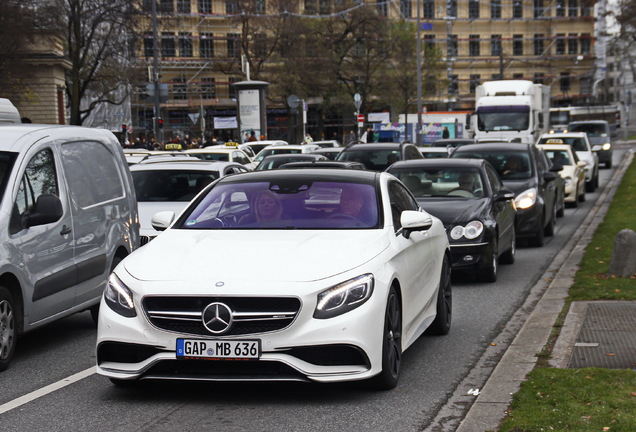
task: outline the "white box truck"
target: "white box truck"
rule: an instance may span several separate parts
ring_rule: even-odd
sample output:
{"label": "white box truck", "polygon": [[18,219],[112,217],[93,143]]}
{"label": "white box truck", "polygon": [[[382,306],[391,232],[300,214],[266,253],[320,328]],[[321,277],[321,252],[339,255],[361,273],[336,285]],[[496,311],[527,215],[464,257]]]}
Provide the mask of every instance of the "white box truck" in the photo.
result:
{"label": "white box truck", "polygon": [[21,120],[19,112],[9,99],[4,98],[0,98],[0,124],[20,124]]}
{"label": "white box truck", "polygon": [[476,88],[476,98],[475,111],[471,120],[471,128],[477,141],[500,141],[530,143],[536,143],[540,135],[548,131],[548,122],[550,103],[550,87],[524,80],[503,80],[486,82]]}

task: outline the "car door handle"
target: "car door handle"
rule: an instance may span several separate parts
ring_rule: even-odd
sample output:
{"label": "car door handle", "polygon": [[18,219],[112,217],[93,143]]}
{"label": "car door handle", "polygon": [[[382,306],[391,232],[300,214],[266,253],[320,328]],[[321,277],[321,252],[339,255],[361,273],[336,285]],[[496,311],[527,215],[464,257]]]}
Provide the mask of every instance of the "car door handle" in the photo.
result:
{"label": "car door handle", "polygon": [[60,235],[66,235],[70,233],[71,233],[71,228],[65,225],[62,228],[62,232],[61,230]]}

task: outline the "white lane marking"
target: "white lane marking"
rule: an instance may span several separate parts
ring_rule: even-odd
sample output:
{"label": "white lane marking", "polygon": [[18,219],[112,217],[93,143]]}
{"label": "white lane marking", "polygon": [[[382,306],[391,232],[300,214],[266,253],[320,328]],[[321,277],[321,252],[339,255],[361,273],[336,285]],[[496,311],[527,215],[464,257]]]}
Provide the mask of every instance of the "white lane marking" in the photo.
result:
{"label": "white lane marking", "polygon": [[96,373],[96,366],[94,366],[85,370],[70,376],[59,381],[46,386],[6,403],[0,406],[0,414],[4,413],[55,391],[81,380]]}

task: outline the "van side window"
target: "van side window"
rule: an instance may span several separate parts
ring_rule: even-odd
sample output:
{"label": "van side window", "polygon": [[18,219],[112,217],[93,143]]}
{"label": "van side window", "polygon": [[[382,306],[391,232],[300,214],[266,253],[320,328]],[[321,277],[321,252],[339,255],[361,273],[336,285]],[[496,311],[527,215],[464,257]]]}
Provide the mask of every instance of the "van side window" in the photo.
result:
{"label": "van side window", "polygon": [[57,176],[52,149],[45,149],[37,153],[29,162],[20,183],[17,196],[14,205],[14,212],[16,208],[20,216],[31,210],[40,195],[55,195],[59,197],[59,193]]}
{"label": "van side window", "polygon": [[69,189],[74,203],[81,208],[85,208],[100,203],[124,197],[124,189],[120,172],[116,164],[116,159],[112,155],[108,148],[99,142],[83,141],[65,143],[61,146],[62,162],[69,185],[73,185]]}

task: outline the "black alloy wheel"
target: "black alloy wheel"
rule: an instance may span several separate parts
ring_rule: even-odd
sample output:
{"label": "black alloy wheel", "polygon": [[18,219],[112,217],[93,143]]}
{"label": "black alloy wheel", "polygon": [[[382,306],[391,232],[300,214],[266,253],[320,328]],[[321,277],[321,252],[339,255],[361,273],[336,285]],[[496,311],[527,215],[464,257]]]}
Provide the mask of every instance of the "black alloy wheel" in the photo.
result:
{"label": "black alloy wheel", "polygon": [[394,388],[398,382],[401,369],[401,360],[402,350],[401,343],[402,321],[402,314],[400,300],[393,285],[389,292],[385,314],[385,319],[382,337],[382,371],[373,378],[374,387],[380,390],[389,390]]}
{"label": "black alloy wheel", "polygon": [[442,272],[440,278],[440,284],[438,292],[436,310],[436,317],[425,333],[428,335],[445,335],[449,333],[451,327],[452,317],[452,296],[451,273],[451,267],[449,263],[449,258],[445,254],[442,268]]}

